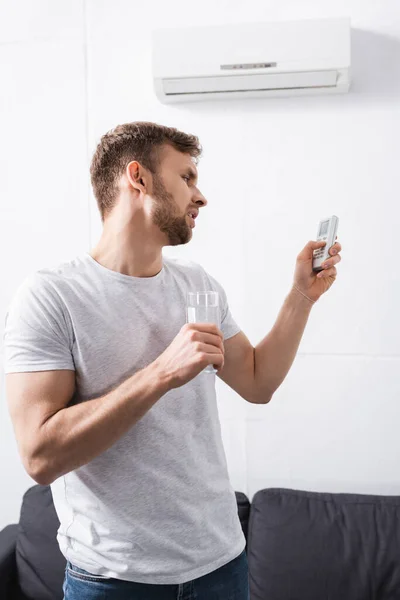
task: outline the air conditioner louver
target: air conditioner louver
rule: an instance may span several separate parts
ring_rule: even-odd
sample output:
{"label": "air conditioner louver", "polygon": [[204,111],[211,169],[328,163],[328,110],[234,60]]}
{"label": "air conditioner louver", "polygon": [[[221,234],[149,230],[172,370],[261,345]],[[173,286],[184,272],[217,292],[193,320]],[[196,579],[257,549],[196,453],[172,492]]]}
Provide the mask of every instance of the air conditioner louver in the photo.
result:
{"label": "air conditioner louver", "polygon": [[167,79],[163,80],[163,89],[166,96],[175,95],[206,94],[214,93],[229,92],[261,91],[293,89],[335,87],[338,76],[337,71],[332,70],[330,71],[319,71],[299,73],[285,73],[250,75],[241,75],[226,77],[209,77],[178,79]]}

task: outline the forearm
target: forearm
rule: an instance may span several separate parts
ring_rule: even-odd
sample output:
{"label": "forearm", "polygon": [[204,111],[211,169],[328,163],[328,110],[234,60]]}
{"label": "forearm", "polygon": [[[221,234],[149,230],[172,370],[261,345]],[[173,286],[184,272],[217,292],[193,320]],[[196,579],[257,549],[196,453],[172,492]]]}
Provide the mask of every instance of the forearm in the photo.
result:
{"label": "forearm", "polygon": [[312,303],[293,288],[286,298],[271,332],[255,347],[255,382],[256,396],[262,402],[268,401],[283,382],[293,363],[311,311]]}
{"label": "forearm", "polygon": [[109,448],[146,414],[149,409],[168,391],[168,383],[163,381],[154,363],[130,377],[106,395],[59,410],[42,424],[37,439],[36,460],[39,483],[49,484],[59,477],[89,462]]}

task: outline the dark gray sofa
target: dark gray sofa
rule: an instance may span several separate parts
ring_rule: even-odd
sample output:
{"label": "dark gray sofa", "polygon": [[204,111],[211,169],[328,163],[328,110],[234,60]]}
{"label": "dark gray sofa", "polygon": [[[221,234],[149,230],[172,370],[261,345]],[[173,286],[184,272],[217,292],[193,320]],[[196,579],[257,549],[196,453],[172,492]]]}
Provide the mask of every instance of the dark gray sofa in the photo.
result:
{"label": "dark gray sofa", "polygon": [[[251,506],[245,494],[236,493],[239,517],[246,537],[250,577],[251,600],[400,600],[400,497],[318,493],[283,489],[264,489],[255,494]],[[65,561],[58,548],[56,534],[59,523],[55,512],[49,487],[35,485],[26,492],[23,499],[19,524],[8,526],[0,532],[0,600],[61,600]]]}

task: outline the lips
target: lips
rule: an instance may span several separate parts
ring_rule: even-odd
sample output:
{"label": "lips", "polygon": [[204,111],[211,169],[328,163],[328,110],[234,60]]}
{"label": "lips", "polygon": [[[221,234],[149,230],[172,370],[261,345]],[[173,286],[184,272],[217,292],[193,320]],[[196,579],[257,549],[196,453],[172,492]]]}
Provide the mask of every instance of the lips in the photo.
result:
{"label": "lips", "polygon": [[198,215],[198,211],[197,209],[193,209],[187,213],[190,220],[191,227],[194,228],[195,226],[195,219],[196,219]]}

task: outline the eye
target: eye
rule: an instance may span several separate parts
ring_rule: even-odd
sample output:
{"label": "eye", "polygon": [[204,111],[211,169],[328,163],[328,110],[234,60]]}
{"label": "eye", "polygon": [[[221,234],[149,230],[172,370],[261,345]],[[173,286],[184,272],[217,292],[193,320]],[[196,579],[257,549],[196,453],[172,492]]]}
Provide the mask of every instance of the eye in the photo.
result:
{"label": "eye", "polygon": [[183,178],[188,184],[190,181],[190,177],[186,175],[187,176],[183,176]]}

